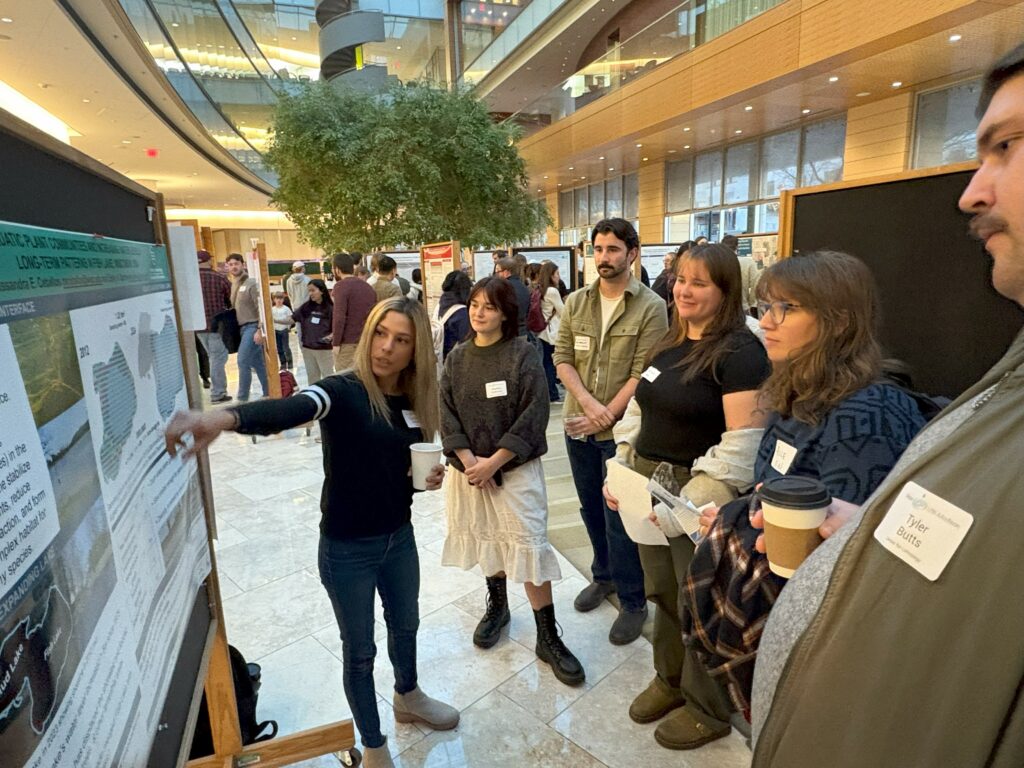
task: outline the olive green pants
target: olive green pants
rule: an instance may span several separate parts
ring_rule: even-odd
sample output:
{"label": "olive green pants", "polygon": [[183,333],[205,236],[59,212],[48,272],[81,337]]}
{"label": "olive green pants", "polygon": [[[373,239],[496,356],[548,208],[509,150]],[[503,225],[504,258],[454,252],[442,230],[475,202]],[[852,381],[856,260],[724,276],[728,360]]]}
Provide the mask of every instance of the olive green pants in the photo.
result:
{"label": "olive green pants", "polygon": [[[694,654],[683,645],[679,606],[679,589],[685,582],[688,568],[694,553],[694,545],[687,536],[668,539],[670,546],[639,545],[640,558],[643,569],[646,597],[656,605],[652,638],[654,667],[658,676],[668,687],[680,690],[687,703],[724,724],[728,724],[732,710],[730,701],[718,682],[712,678]],[[649,478],[658,464],[637,456],[634,469]],[[675,467],[675,477],[683,486],[689,479],[689,474],[685,467]]]}

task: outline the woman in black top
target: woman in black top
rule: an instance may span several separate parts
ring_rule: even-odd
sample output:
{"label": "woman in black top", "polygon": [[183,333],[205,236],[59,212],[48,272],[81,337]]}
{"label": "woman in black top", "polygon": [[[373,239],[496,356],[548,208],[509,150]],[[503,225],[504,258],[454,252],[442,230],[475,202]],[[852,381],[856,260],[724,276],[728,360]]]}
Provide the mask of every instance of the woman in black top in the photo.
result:
{"label": "woman in black top", "polygon": [[[635,396],[641,412],[640,427],[630,450],[621,453],[637,472],[650,476],[662,461],[671,464],[676,481],[697,504],[727,501],[750,484],[763,415],[758,408],[758,388],[771,371],[763,346],[747,327],[741,302],[742,284],[739,262],[732,250],[720,245],[694,246],[678,263],[673,290],[673,320],[667,335],[653,347]],[[663,746],[676,749],[691,749],[728,733],[731,708],[726,694],[682,644],[678,600],[679,586],[694,553],[694,542],[678,528],[669,530],[663,525],[670,546],[639,545],[648,598],[657,605],[653,638],[656,677],[629,709],[632,720],[652,723],[674,709],[679,710],[657,727],[654,738]],[[716,450],[710,481],[705,475],[703,458],[713,446]],[[617,509],[617,501],[604,487],[609,507]],[[743,470],[732,471],[731,462]]]}
{"label": "woman in black top", "polygon": [[330,293],[322,279],[311,279],[308,286],[309,298],[293,314],[293,319],[300,324],[300,345],[308,383],[313,384],[333,373],[332,344],[330,336],[332,327],[333,305]]}
{"label": "woman in black top", "polygon": [[[458,710],[426,696],[417,686],[416,657],[419,578],[418,557],[411,522],[412,487],[410,445],[433,437],[439,427],[435,365],[429,321],[423,305],[405,297],[395,297],[378,303],[368,316],[357,350],[354,370],[321,381],[286,399],[262,401],[221,411],[176,413],[164,434],[168,451],[173,455],[183,446],[188,457],[209,445],[221,431],[231,430],[246,434],[272,434],[318,418],[322,426],[325,479],[321,499],[320,575],[338,620],[343,647],[345,692],[365,748],[366,768],[392,767],[379,719],[373,680],[374,642],[374,593],[380,592],[388,634],[388,649],[395,671],[394,713],[398,722],[421,722],[435,729],[451,729],[459,722]],[[445,468],[437,464],[426,481],[428,490],[439,489]],[[190,433],[195,444],[189,446],[183,436]]]}
{"label": "woman in black top", "polygon": [[470,329],[467,307],[472,281],[462,270],[453,270],[445,278],[442,284],[442,294],[437,305],[436,316],[443,328],[442,360],[446,358],[453,347],[465,339]]}

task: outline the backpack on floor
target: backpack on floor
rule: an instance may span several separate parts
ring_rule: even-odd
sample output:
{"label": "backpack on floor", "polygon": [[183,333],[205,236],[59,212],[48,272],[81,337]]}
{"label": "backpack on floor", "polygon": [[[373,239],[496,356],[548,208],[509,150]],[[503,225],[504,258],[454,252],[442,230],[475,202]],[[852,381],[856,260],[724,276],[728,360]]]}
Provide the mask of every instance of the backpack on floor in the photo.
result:
{"label": "backpack on floor", "polygon": [[282,397],[286,398],[292,395],[298,388],[297,382],[291,371],[287,370],[282,370],[279,372]]}
{"label": "backpack on floor", "polygon": [[[256,718],[256,709],[259,689],[261,685],[261,668],[259,664],[247,663],[239,650],[229,644],[229,652],[241,733],[242,744],[246,745],[270,739],[277,735],[278,725],[275,720],[258,722]],[[193,738],[189,760],[213,755],[213,748],[208,707],[205,692],[201,701],[200,711]],[[264,733],[269,727],[270,733]]]}
{"label": "backpack on floor", "polygon": [[550,320],[545,321],[542,309],[542,304],[543,294],[538,288],[531,291],[529,307],[526,320],[526,325],[527,329],[535,333],[542,332],[548,327]]}

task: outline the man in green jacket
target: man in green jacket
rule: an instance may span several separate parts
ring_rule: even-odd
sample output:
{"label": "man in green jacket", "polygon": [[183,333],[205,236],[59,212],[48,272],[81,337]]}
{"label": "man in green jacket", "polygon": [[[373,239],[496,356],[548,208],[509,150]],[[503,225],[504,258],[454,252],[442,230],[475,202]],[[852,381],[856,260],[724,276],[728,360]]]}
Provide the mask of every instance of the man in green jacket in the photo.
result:
{"label": "man in green jacket", "polygon": [[599,279],[567,297],[552,358],[567,393],[564,406],[567,452],[581,507],[581,514],[594,550],[591,582],[575,600],[577,611],[594,610],[610,592],[617,592],[621,609],[609,633],[609,641],[620,646],[639,638],[647,613],[643,573],[636,544],[626,534],[620,516],[605,506],[602,490],[606,470],[605,462],[616,454],[612,427],[622,416],[644,370],[647,352],[667,331],[664,301],[632,275],[632,267],[639,254],[639,240],[633,225],[620,218],[601,220],[593,229],[592,240]]}
{"label": "man in green jacket", "polygon": [[[1024,765],[1024,404],[1024,331],[1020,332],[1003,358],[920,433],[870,500],[799,568],[775,605],[761,641],[754,683],[754,768],[865,768],[869,766],[908,768],[1019,768]],[[1022,44],[1001,59],[986,76],[979,104],[978,155],[981,165],[960,199],[961,209],[974,215],[970,228],[993,258],[992,282],[998,292],[1024,307],[1024,48]]]}

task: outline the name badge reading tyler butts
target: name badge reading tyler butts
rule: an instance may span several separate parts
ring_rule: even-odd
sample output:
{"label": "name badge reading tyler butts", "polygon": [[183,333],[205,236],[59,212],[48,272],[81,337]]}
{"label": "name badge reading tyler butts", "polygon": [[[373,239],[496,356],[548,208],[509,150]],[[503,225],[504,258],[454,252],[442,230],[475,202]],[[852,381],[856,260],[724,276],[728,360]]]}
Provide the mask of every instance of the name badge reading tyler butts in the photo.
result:
{"label": "name badge reading tyler butts", "polygon": [[973,516],[913,482],[908,482],[901,490],[896,500],[874,532],[874,538],[884,547],[931,581],[936,581],[962,542],[973,522]]}
{"label": "name badge reading tyler butts", "polygon": [[507,388],[506,381],[502,380],[493,382],[486,383],[485,387],[486,397],[489,398],[502,397],[507,396]]}
{"label": "name badge reading tyler butts", "polygon": [[589,351],[591,347],[591,337],[578,335],[574,337],[574,350],[581,351]]}
{"label": "name badge reading tyler butts", "polygon": [[650,365],[642,374],[642,378],[652,383],[657,379],[661,372],[656,368]]}
{"label": "name badge reading tyler butts", "polygon": [[788,472],[797,454],[796,448],[781,440],[777,440],[775,449],[771,463],[771,466],[783,475]]}
{"label": "name badge reading tyler butts", "polygon": [[420,428],[421,425],[416,417],[415,412],[411,410],[403,410],[402,413],[406,423],[409,428]]}

